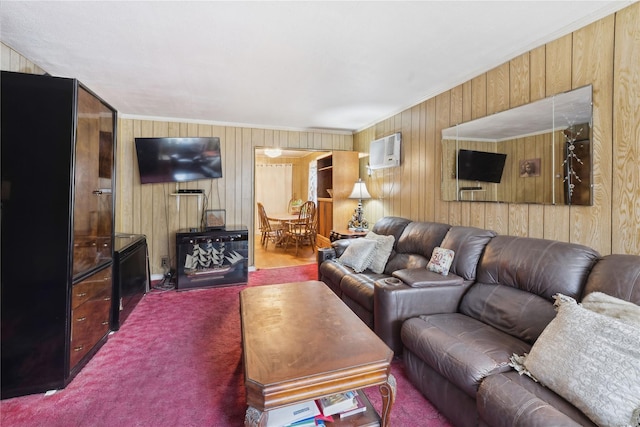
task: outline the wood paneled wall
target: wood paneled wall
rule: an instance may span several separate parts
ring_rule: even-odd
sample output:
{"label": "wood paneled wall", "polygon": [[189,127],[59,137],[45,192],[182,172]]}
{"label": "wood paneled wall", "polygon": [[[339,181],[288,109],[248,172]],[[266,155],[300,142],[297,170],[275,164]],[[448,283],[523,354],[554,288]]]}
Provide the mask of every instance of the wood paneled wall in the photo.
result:
{"label": "wood paneled wall", "polygon": [[[452,89],[357,133],[354,137],[354,150],[367,153],[370,141],[400,131],[403,139],[401,167],[373,172],[365,181],[374,198],[365,202],[365,215],[371,222],[391,214],[416,220],[433,221],[492,229],[501,234],[546,238],[589,245],[603,254],[616,253],[640,254],[640,108],[640,3],[635,3],[619,12],[520,56]],[[593,84],[593,118],[594,206],[576,206],[442,201],[440,184],[441,162],[441,130],[450,126],[583,86]],[[367,176],[366,159],[360,165],[362,178]]]}
{"label": "wood paneled wall", "polygon": [[0,69],[6,71],[19,72],[31,74],[38,74],[40,75],[45,74],[45,70],[41,68],[4,43],[0,43]]}
{"label": "wood paneled wall", "polygon": [[[197,196],[171,196],[177,188],[176,184],[140,184],[135,154],[135,137],[159,137],[220,136],[223,167],[223,178],[213,180],[203,180],[179,184],[180,189],[202,189],[207,196],[206,209],[226,209],[226,224],[241,224],[249,227],[250,245],[250,265],[253,265],[254,225],[255,204],[254,193],[255,147],[274,147],[316,150],[350,150],[354,141],[351,135],[247,128],[201,124],[128,119],[119,119],[117,157],[116,230],[129,233],[145,234],[148,240],[151,269],[153,273],[161,273],[160,261],[162,256],[169,256],[175,267],[175,231],[199,226],[201,208]],[[302,191],[302,187],[293,186],[295,192]],[[305,177],[309,172],[301,172]],[[306,194],[300,198],[306,199]]]}

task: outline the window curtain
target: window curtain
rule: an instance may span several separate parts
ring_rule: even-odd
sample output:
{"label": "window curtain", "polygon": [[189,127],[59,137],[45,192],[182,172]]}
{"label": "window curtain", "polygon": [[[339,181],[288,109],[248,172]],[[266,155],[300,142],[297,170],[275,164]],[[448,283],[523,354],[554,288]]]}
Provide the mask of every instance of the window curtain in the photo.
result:
{"label": "window curtain", "polygon": [[[282,213],[287,212],[289,202],[292,197],[292,164],[257,164],[255,176],[255,201],[263,204],[267,213]],[[256,222],[256,232],[259,232],[259,217],[256,210],[255,220]]]}
{"label": "window curtain", "polygon": [[317,205],[317,163],[317,161],[310,162],[309,167],[308,192],[308,200],[312,201]]}

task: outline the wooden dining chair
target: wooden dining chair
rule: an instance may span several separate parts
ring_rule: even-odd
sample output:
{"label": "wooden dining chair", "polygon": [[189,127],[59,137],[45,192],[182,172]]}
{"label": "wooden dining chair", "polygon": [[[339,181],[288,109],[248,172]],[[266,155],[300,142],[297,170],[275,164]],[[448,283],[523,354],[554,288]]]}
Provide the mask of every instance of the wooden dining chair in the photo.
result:
{"label": "wooden dining chair", "polygon": [[313,251],[315,251],[317,222],[317,211],[315,203],[311,201],[307,201],[301,206],[298,219],[287,223],[287,227],[284,231],[284,245],[285,251],[288,247],[289,243],[295,243],[296,247],[296,255],[297,257],[299,245],[310,244]]}
{"label": "wooden dining chair", "polygon": [[260,223],[261,239],[261,243],[267,250],[269,241],[272,241],[275,245],[281,240],[282,236],[283,228],[280,223],[273,223],[269,220],[264,207],[263,203],[257,202]]}

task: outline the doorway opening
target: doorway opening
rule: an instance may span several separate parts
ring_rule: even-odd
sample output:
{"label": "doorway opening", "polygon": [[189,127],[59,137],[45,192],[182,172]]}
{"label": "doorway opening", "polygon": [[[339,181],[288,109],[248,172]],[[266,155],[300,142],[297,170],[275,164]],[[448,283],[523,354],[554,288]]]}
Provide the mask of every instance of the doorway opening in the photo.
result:
{"label": "doorway opening", "polygon": [[261,243],[261,239],[257,206],[258,201],[265,206],[267,214],[281,214],[290,211],[290,201],[302,202],[315,199],[315,190],[314,185],[316,181],[315,168],[316,159],[331,152],[302,149],[281,149],[279,155],[270,158],[265,148],[256,148],[254,155],[255,162],[254,173],[254,222],[255,226],[254,247],[254,265],[256,269],[272,268],[310,264],[316,262],[317,249],[308,245],[300,247],[296,256],[295,246],[290,245],[287,250],[270,242],[266,249]]}

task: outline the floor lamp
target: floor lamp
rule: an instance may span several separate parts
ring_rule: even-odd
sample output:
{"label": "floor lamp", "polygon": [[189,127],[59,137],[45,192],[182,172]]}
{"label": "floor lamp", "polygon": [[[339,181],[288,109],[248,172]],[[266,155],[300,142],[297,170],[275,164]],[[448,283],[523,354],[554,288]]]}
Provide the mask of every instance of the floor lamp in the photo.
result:
{"label": "floor lamp", "polygon": [[351,219],[348,224],[348,227],[350,230],[361,231],[368,229],[368,221],[364,217],[362,207],[362,199],[370,199],[371,197],[366,187],[366,184],[359,178],[357,182],[355,183],[352,191],[348,198],[353,199],[358,199],[359,201],[357,207],[354,212]]}

